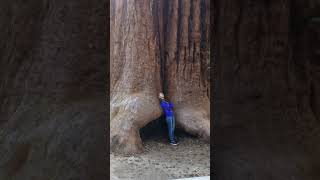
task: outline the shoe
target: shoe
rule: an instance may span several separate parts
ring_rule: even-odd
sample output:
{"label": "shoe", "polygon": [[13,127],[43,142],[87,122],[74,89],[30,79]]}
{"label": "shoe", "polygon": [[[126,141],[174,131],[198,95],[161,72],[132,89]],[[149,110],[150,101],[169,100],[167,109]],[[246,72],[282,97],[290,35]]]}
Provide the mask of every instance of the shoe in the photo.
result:
{"label": "shoe", "polygon": [[178,143],[174,142],[170,142],[171,145],[178,145]]}

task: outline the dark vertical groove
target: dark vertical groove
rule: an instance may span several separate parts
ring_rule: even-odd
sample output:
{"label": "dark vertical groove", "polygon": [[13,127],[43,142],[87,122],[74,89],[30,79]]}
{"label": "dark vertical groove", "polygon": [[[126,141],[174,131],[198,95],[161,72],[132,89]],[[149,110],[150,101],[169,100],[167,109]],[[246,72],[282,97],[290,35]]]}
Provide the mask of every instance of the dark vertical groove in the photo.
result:
{"label": "dark vertical groove", "polygon": [[[188,34],[191,35],[193,30],[192,28],[193,20],[193,4],[191,1],[190,6],[190,14],[188,24]],[[190,56],[191,49],[192,45],[191,47],[192,41],[192,36],[188,36],[188,55],[189,53],[188,59]]]}
{"label": "dark vertical groove", "polygon": [[178,3],[178,18],[177,27],[178,25],[177,30],[177,34],[176,39],[177,37],[176,44],[176,60],[177,66],[179,65],[180,55],[180,51],[181,33],[182,29],[181,31],[182,14],[181,16],[182,10],[182,0],[179,0]]}
{"label": "dark vertical groove", "polygon": [[[167,35],[169,31],[169,25],[168,25],[170,13],[170,11],[171,13],[169,0],[163,0],[163,5],[162,9],[163,13],[163,28],[161,34],[162,32],[163,42],[164,47],[161,47],[163,53],[162,55],[162,59],[160,59],[161,63],[160,64],[161,68],[160,69],[162,77],[162,89],[163,93],[167,94],[168,88],[168,83],[166,82],[167,78],[166,76],[166,72],[167,56],[168,52],[166,50],[166,46],[168,39],[167,40]],[[161,0],[160,3],[162,2]]]}
{"label": "dark vertical groove", "polygon": [[200,51],[206,48],[206,32],[205,34],[206,26],[206,19],[207,13],[206,11],[205,0],[201,0],[200,3],[200,30],[201,34],[200,43]]}
{"label": "dark vertical groove", "polygon": [[[210,37],[208,38],[212,40],[212,42],[210,42],[210,49],[213,49],[210,53],[210,65],[211,71],[210,71],[212,79],[211,84],[211,90],[212,92],[210,96],[210,101],[212,102],[216,102],[212,99],[216,96],[215,95],[219,93],[219,89],[217,85],[217,83],[221,83],[218,81],[219,76],[218,78],[219,72],[218,74],[217,70],[219,67],[221,73],[222,70],[219,64],[220,54],[220,41],[219,36],[220,28],[219,26],[220,22],[219,17],[220,19],[220,1],[216,0],[212,2],[212,7],[209,8],[212,9],[213,18],[210,18],[210,30],[214,33],[210,33]],[[216,118],[220,114],[216,112],[218,111],[211,111],[213,112],[213,117]],[[212,103],[214,104],[210,106],[211,110],[215,108],[215,103]],[[215,119],[213,119],[213,123],[215,124]]]}
{"label": "dark vertical groove", "polygon": [[209,64],[208,65],[207,61],[208,55],[207,57],[208,49],[206,43],[208,42],[207,39],[206,29],[210,27],[207,27],[207,19],[208,13],[206,7],[206,2],[205,0],[201,0],[200,3],[200,30],[201,34],[200,45],[200,66],[201,72],[200,70],[201,75],[201,79],[203,84],[205,85],[206,77],[206,69]]}
{"label": "dark vertical groove", "polygon": [[164,36],[165,44],[168,40],[167,39],[167,34],[169,33],[169,29],[170,27],[168,21],[169,23],[169,16],[171,16],[171,3],[169,3],[169,0],[163,0],[164,2],[163,10],[163,14],[165,17],[163,18],[164,22],[163,21],[164,27]]}
{"label": "dark vertical groove", "polygon": [[[163,54],[162,52],[163,48],[162,50],[161,37],[162,37],[160,33],[160,23],[159,18],[158,18],[160,14],[158,14],[159,12],[159,3],[157,1],[153,1],[152,8],[153,24],[154,30],[156,34],[155,33],[156,39],[156,43],[158,46],[160,54],[159,52],[159,58],[157,63],[159,63],[161,64],[163,58],[162,55]],[[162,78],[162,73],[161,76]]]}
{"label": "dark vertical groove", "polygon": [[159,56],[155,56],[158,58],[158,62],[157,62],[160,66],[160,77],[162,89],[162,92],[166,91],[165,90],[165,66],[164,49],[163,45],[161,42],[162,39],[164,34],[160,29],[160,22],[159,18],[161,14],[159,11],[160,9],[159,1],[153,1],[153,13],[152,11],[153,17],[154,26],[156,33],[156,39],[159,50]]}

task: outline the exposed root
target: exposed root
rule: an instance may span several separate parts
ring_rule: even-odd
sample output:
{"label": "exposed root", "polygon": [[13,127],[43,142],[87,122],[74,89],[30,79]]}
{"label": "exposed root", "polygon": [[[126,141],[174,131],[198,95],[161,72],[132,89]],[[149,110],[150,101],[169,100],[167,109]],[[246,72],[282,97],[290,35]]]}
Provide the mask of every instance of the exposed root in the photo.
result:
{"label": "exposed root", "polygon": [[176,120],[178,125],[187,132],[191,134],[195,135],[205,140],[205,141],[209,141],[210,139],[210,116],[208,112],[203,108],[200,105],[199,107],[193,106],[185,106],[181,105],[176,107],[175,112]]}
{"label": "exposed root", "polygon": [[110,143],[111,151],[116,152],[127,154],[140,153],[143,151],[143,147],[141,137],[140,139],[139,129],[145,126],[147,123],[160,117],[162,112],[160,108],[159,103],[156,96],[148,96],[142,93],[131,95],[122,98],[115,98],[111,103],[111,115],[110,138]]}

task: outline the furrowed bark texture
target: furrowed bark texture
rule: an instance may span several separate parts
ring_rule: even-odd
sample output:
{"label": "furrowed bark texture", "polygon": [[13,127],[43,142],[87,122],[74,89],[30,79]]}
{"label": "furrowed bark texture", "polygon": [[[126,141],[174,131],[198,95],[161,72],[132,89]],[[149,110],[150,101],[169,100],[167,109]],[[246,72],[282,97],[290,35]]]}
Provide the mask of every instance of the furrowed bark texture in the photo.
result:
{"label": "furrowed bark texture", "polygon": [[319,39],[319,24],[312,23],[311,18],[318,15],[319,1],[306,1],[302,2],[285,0],[279,1],[253,1],[249,0],[241,1],[234,1],[230,0],[222,1],[216,0],[214,4],[215,17],[214,22],[214,45],[213,52],[215,56],[214,109],[215,134],[214,138],[216,151],[214,160],[215,164],[217,179],[235,179],[239,180],[256,179],[262,180],[301,179],[314,180],[320,177],[319,171],[320,131],[319,114],[320,110],[319,101],[320,94],[319,87],[319,64],[317,50],[319,46],[314,43]]}
{"label": "furrowed bark texture", "polygon": [[105,126],[106,122],[106,110],[105,93],[107,60],[106,51],[106,31],[107,5],[106,1],[61,0],[49,1],[20,1],[0,1],[0,4],[0,102],[0,180],[39,180],[50,179],[54,180],[73,179],[105,179],[107,175],[107,155]]}
{"label": "furrowed bark texture", "polygon": [[207,55],[209,49],[208,36],[206,32],[208,25],[209,12],[204,9],[208,4],[204,1],[197,0],[193,1],[183,1],[175,0],[173,1],[169,1],[169,5],[167,6],[168,18],[166,33],[165,46],[166,50],[165,59],[165,85],[164,89],[170,100],[174,101],[177,120],[178,125],[188,132],[199,136],[207,140],[210,138],[210,117],[209,113],[210,109],[209,94],[209,88],[208,77],[206,76],[209,66]]}
{"label": "furrowed bark texture", "polygon": [[111,1],[111,98],[111,149],[116,152],[132,153],[141,152],[143,148],[139,133],[139,129],[161,116],[162,111],[159,105],[158,92],[164,92],[167,98],[175,104],[175,113],[178,126],[190,133],[208,140],[210,136],[209,107],[209,86],[208,79],[209,63],[208,54],[209,48],[208,41],[209,11],[208,6],[210,1],[181,1],[177,0],[171,1],[155,1],[122,0],[118,1]]}
{"label": "furrowed bark texture", "polygon": [[157,93],[161,91],[160,86],[160,63],[158,49],[157,38],[153,18],[152,11],[154,7],[154,1],[144,0],[139,1],[127,0],[111,0],[111,47],[111,100],[110,105],[111,111],[110,116],[111,120],[110,125],[110,144],[113,151],[127,153],[137,153],[142,151],[143,147],[139,133],[139,129],[146,125],[149,122],[159,117],[161,114]]}

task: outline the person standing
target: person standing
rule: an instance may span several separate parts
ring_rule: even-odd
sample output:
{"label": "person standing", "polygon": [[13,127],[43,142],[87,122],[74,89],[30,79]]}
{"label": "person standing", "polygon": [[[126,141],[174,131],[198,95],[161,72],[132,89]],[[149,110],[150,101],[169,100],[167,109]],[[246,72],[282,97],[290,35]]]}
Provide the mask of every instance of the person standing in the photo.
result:
{"label": "person standing", "polygon": [[173,104],[172,102],[168,102],[165,100],[164,95],[163,93],[159,93],[160,104],[162,108],[166,118],[166,121],[168,129],[170,142],[171,145],[177,145],[178,143],[176,142],[174,133],[175,127],[175,119],[173,111]]}

